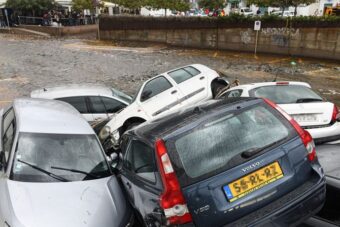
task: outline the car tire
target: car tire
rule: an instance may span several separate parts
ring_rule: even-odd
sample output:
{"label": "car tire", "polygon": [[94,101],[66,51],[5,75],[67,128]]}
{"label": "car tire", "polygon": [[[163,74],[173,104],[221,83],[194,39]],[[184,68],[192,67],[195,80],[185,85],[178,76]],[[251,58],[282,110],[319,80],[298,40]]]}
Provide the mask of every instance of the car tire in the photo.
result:
{"label": "car tire", "polygon": [[211,86],[212,88],[213,98],[215,98],[223,89],[224,88],[227,86],[223,84],[218,82],[213,82]]}
{"label": "car tire", "polygon": [[125,131],[127,131],[143,123],[144,122],[133,122],[129,124],[128,124]]}

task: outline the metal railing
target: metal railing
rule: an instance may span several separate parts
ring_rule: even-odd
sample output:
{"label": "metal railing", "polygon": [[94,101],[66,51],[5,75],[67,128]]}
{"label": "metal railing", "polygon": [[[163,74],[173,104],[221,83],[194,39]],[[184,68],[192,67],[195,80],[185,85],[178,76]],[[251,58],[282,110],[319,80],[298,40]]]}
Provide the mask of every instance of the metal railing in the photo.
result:
{"label": "metal railing", "polygon": [[97,17],[87,16],[83,18],[70,18],[50,19],[46,19],[42,17],[33,17],[19,16],[18,19],[18,24],[21,25],[32,25],[51,26],[76,26],[87,25],[96,24],[97,22]]}

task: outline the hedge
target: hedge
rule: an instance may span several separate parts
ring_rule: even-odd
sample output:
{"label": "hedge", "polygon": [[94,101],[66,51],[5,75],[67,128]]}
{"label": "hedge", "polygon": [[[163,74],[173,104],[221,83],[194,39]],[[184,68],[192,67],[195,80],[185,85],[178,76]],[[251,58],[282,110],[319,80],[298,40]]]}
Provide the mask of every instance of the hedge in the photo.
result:
{"label": "hedge", "polygon": [[283,18],[278,16],[268,15],[260,17],[248,17],[238,14],[231,14],[233,15],[222,17],[177,17],[173,16],[169,17],[133,16],[101,16],[100,19],[99,26],[100,30],[129,30],[152,29],[205,29],[228,28],[253,28],[255,20],[261,20],[262,28],[271,27],[283,27],[290,26],[294,28],[313,27],[321,28],[326,27],[340,27],[340,16],[334,16],[321,17],[311,16],[308,17],[304,16],[289,18]]}

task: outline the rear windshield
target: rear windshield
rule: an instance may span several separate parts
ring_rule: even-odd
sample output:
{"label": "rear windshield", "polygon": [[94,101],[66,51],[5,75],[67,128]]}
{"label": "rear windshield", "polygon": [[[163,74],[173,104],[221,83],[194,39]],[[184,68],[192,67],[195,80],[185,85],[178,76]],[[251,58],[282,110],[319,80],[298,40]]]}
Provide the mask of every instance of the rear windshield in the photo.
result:
{"label": "rear windshield", "polygon": [[301,103],[308,102],[323,101],[322,98],[309,88],[307,87],[298,85],[280,86],[272,85],[274,86],[267,86],[256,88],[250,91],[250,95],[254,97],[260,97],[267,98],[274,102],[278,104],[282,104]]}
{"label": "rear windshield", "polygon": [[242,153],[249,151],[259,151],[283,141],[288,138],[291,129],[283,119],[278,115],[272,113],[268,108],[263,105],[257,105],[240,112],[225,114],[225,115],[203,123],[186,133],[180,135],[171,142],[169,141],[167,144],[169,150],[176,150],[174,159],[178,162],[176,166],[182,168],[188,178],[194,179],[213,174],[220,171],[227,169],[229,162],[233,162],[235,158],[242,159]]}

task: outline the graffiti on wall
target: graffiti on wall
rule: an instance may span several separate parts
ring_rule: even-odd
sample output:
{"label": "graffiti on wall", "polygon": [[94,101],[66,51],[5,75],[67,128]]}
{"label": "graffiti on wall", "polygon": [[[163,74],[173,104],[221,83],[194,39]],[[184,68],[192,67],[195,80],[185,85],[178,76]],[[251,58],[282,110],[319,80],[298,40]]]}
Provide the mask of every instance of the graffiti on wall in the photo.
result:
{"label": "graffiti on wall", "polygon": [[248,30],[246,31],[241,31],[240,33],[241,41],[243,44],[247,44],[251,43],[251,35],[253,31],[252,30],[248,28]]}

